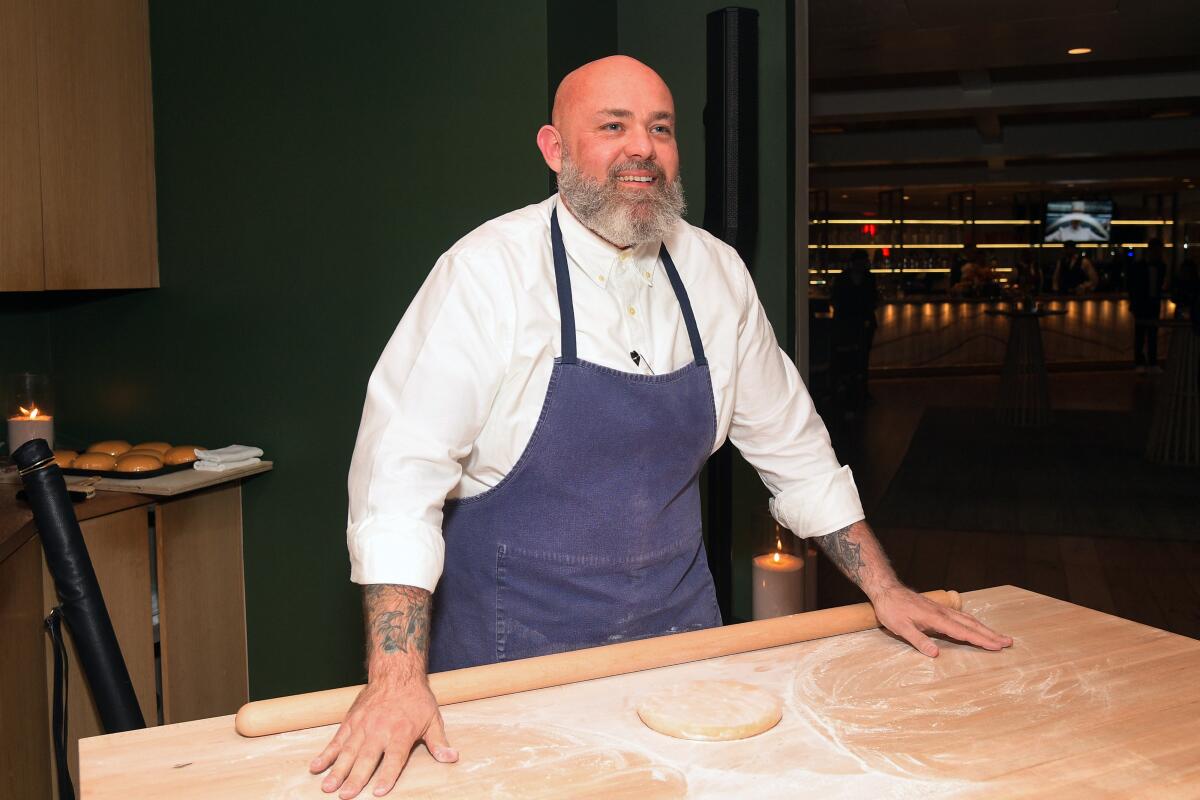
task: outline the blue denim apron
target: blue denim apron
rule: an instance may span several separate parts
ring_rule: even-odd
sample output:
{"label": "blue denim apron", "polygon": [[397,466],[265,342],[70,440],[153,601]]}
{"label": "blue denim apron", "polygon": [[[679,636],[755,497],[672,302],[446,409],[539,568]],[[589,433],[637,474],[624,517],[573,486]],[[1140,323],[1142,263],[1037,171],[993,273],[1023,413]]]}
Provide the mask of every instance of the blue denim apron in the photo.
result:
{"label": "blue denim apron", "polygon": [[441,671],[715,626],[721,619],[703,547],[698,478],[716,436],[715,406],[709,369],[687,293],[664,245],[659,254],[681,308],[692,347],[694,362],[667,375],[626,373],[578,359],[570,278],[556,210],[551,217],[551,240],[562,329],[562,356],[555,361],[539,419],[520,460],[498,484],[477,496],[447,502],[444,510],[445,566],[434,600],[430,671]]}

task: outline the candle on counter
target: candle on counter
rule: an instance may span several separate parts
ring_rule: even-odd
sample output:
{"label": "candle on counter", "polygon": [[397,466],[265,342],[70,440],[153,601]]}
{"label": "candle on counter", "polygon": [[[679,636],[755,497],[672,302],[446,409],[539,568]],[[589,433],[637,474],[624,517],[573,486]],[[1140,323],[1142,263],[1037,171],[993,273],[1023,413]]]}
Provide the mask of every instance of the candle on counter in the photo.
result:
{"label": "candle on counter", "polygon": [[35,404],[32,408],[19,407],[19,413],[8,418],[7,436],[8,446],[8,451],[10,455],[19,447],[32,439],[40,438],[45,439],[52,449],[54,442],[53,416],[42,413]]}
{"label": "candle on counter", "polygon": [[753,591],[752,596],[752,613],[755,620],[772,618],[801,612],[804,607],[804,559],[784,552],[780,546],[773,552],[757,556],[753,559],[752,568]]}

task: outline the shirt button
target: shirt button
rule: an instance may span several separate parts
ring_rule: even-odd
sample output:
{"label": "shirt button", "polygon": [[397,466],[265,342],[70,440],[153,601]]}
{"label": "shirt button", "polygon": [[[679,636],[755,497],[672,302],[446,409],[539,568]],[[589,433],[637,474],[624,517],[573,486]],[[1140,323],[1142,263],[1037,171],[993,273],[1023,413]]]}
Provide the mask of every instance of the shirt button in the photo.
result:
{"label": "shirt button", "polygon": [[604,282],[606,279],[604,275],[600,275],[596,277],[600,282]]}
{"label": "shirt button", "polygon": [[627,260],[629,256],[628,252],[621,252],[619,255],[619,260],[623,262]]}
{"label": "shirt button", "polygon": [[636,315],[636,311],[635,307],[631,306],[628,309],[628,313],[631,315]]}
{"label": "shirt button", "polygon": [[649,271],[645,271],[647,272],[644,272],[644,277],[648,279],[651,277],[651,273]]}

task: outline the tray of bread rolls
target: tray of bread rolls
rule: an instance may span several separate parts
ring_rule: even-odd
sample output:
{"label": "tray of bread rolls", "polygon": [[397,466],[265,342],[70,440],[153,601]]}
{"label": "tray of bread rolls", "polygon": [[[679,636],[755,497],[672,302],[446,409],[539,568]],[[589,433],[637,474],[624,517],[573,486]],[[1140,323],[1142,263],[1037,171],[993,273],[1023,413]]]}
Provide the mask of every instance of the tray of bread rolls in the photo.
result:
{"label": "tray of bread rolls", "polygon": [[113,479],[142,479],[192,469],[197,458],[195,454],[198,445],[175,445],[162,441],[145,442],[135,445],[123,440],[106,440],[93,443],[82,453],[72,450],[54,449],[55,460],[65,476],[92,476]]}

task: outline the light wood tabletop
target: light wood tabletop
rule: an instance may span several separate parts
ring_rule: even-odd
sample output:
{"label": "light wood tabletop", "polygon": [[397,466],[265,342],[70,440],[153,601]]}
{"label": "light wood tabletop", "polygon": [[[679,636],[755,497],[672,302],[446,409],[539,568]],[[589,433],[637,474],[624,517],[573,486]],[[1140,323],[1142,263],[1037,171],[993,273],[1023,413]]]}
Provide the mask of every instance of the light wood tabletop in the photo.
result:
{"label": "light wood tabletop", "polygon": [[[943,641],[939,658],[928,659],[879,629],[442,707],[448,735],[462,755],[457,765],[438,764],[419,746],[391,797],[827,797],[1197,797],[1200,791],[1200,642],[1006,585],[963,595],[963,608],[1016,640],[1013,647],[998,653]],[[90,800],[142,797],[199,798],[328,797],[306,767],[336,730],[331,726],[251,739],[238,736],[230,716],[82,740],[81,745],[81,796]],[[640,699],[657,690],[695,679],[749,682],[779,696],[785,707],[780,725],[754,738],[730,742],[698,742],[669,738],[642,725],[635,710]]]}

